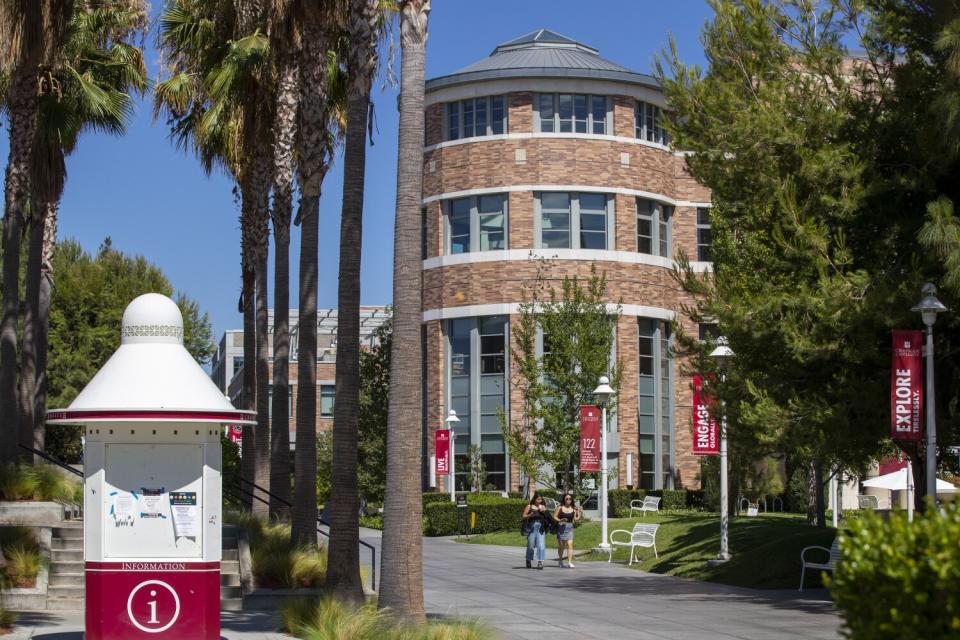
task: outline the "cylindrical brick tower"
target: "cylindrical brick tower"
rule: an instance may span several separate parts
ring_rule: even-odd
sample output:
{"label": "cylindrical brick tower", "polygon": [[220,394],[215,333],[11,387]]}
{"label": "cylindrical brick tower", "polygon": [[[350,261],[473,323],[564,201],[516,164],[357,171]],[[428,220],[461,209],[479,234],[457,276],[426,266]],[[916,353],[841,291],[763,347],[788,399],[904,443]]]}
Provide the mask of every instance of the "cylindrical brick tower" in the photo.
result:
{"label": "cylindrical brick tower", "polygon": [[[666,112],[666,103],[656,80],[599,57],[596,49],[547,30],[540,30],[497,46],[489,57],[452,74],[427,81],[423,208],[423,317],[425,348],[424,448],[429,461],[435,432],[451,408],[459,415],[455,454],[466,457],[470,443],[481,447],[489,484],[500,490],[517,490],[522,481],[505,448],[497,411],[503,407],[513,421],[520,418],[521,397],[511,386],[510,337],[524,293],[535,285],[540,259],[550,261],[552,277],[589,276],[592,263],[607,274],[609,303],[623,302],[616,338],[616,353],[624,368],[609,456],[617,471],[611,486],[657,489],[699,486],[698,461],[691,453],[690,382],[669,355],[670,322],[685,299],[670,273],[679,250],[685,252],[698,270],[709,270],[709,192],[685,173],[683,154],[673,149],[659,122]],[[680,317],[687,333],[708,331]],[[467,480],[457,475],[458,488]]]}

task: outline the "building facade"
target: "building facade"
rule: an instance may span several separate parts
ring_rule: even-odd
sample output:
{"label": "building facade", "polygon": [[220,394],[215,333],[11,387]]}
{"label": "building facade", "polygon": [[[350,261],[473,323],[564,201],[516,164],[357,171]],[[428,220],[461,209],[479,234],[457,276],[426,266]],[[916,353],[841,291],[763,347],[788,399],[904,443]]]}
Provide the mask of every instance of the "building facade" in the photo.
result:
{"label": "building facade", "polygon": [[[332,427],[335,389],[338,313],[336,309],[317,309],[317,356],[316,360],[317,398],[317,430],[322,433]],[[211,376],[236,406],[240,406],[242,384],[244,331],[240,330],[227,330],[221,340],[213,360]],[[296,404],[298,393],[298,369],[300,365],[298,345],[299,331],[299,311],[294,309],[289,311],[290,341],[290,353],[288,397],[288,429],[290,433],[291,450],[295,447],[295,430]],[[362,348],[371,348],[375,343],[377,330],[388,318],[387,308],[383,306],[362,306],[360,312],[360,340]],[[273,387],[273,331],[274,309],[269,309],[268,314],[268,336],[270,383],[270,414],[272,417]]]}
{"label": "building facade", "polygon": [[694,336],[701,329],[677,313],[687,299],[670,274],[681,250],[700,271],[710,271],[709,191],[686,174],[683,154],[674,150],[661,123],[668,107],[656,80],[599,57],[597,49],[544,29],[497,46],[491,56],[454,73],[426,82],[423,214],[424,442],[427,461],[433,453],[433,434],[451,408],[460,416],[454,452],[463,461],[471,444],[481,447],[489,483],[498,489],[517,489],[522,481],[506,450],[498,413],[505,412],[509,420],[520,420],[522,400],[511,388],[510,340],[524,294],[535,285],[541,259],[550,263],[552,275],[589,277],[592,263],[607,275],[609,304],[623,306],[616,330],[616,354],[624,366],[615,423],[609,442],[609,460],[618,471],[611,485],[654,489],[698,486],[699,462],[691,453],[691,386],[672,357],[670,321],[676,319]]}

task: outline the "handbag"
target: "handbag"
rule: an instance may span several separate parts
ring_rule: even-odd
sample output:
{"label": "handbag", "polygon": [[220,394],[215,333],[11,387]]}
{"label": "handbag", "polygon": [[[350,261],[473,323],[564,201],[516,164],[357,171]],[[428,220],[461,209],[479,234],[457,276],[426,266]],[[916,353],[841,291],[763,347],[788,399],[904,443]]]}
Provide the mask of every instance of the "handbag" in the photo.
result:
{"label": "handbag", "polygon": [[528,519],[523,519],[521,525],[520,532],[522,536],[527,537],[531,532],[532,527]]}

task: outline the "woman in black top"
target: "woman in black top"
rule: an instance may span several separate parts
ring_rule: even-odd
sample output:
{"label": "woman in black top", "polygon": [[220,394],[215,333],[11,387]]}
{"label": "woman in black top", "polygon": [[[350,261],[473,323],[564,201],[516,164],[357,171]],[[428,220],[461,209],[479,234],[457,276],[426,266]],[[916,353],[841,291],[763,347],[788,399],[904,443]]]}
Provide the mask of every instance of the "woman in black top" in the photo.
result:
{"label": "woman in black top", "polygon": [[526,557],[526,567],[531,569],[535,554],[537,562],[537,569],[542,569],[546,554],[545,543],[545,537],[551,516],[545,505],[543,497],[539,493],[535,493],[525,508],[522,515],[528,531]]}
{"label": "woman in black top", "polygon": [[563,552],[565,547],[567,551],[568,568],[574,568],[573,560],[574,550],[573,546],[574,534],[574,521],[579,520],[583,511],[575,505],[572,494],[567,493],[562,497],[561,502],[552,517],[559,523],[558,538],[558,559],[560,567],[563,568]]}

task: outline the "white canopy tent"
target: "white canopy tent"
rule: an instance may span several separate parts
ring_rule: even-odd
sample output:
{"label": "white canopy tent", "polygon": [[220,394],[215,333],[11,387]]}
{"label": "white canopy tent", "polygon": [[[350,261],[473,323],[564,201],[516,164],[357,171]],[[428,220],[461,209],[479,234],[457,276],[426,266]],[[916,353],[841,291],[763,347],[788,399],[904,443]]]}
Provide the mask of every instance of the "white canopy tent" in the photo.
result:
{"label": "white canopy tent", "polygon": [[[864,487],[867,487],[892,490],[907,490],[907,469],[904,468],[897,471],[867,480],[862,483]],[[951,494],[957,492],[957,488],[953,485],[941,479],[937,479],[937,494]]]}

